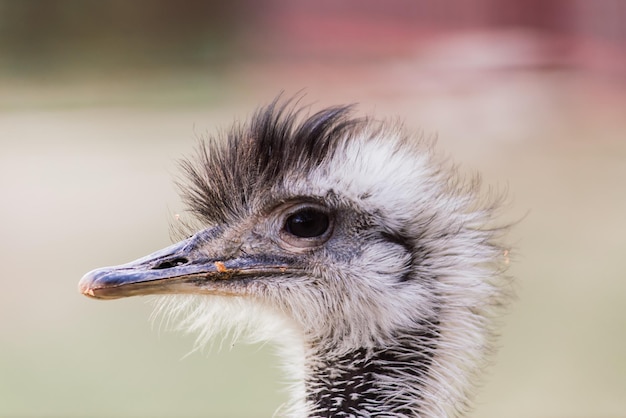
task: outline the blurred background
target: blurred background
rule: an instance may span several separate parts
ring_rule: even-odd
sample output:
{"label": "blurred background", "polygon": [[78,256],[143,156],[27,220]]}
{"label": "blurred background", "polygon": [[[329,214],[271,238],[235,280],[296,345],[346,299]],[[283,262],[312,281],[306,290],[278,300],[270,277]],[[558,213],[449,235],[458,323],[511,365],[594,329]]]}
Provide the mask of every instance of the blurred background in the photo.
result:
{"label": "blurred background", "polygon": [[92,268],[129,261],[170,244],[168,225],[183,209],[172,181],[178,173],[177,160],[191,152],[199,137],[225,128],[284,91],[287,97],[302,91],[315,108],[338,103],[359,103],[359,113],[402,119],[410,130],[437,137],[441,151],[451,156],[468,172],[481,171],[487,183],[510,192],[510,206],[503,220],[521,220],[509,237],[517,253],[510,272],[517,277],[519,298],[506,317],[498,354],[479,395],[473,417],[512,417],[626,417],[626,145],[626,2],[615,0],[473,0],[469,1],[375,0],[318,1],[288,0],[174,1],[0,0],[0,263],[4,268],[0,277],[0,417],[268,417],[286,398],[271,347],[238,345],[209,353],[191,353],[193,338],[150,325],[151,304],[140,298],[107,302],[90,301],[75,290],[79,277]]}

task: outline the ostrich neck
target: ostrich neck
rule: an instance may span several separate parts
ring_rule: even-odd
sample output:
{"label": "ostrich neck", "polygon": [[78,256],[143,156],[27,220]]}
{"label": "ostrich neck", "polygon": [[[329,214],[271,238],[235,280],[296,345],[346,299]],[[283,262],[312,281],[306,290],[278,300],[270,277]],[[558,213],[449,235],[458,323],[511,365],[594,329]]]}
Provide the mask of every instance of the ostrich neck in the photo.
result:
{"label": "ostrich neck", "polygon": [[342,355],[333,355],[333,350],[315,349],[307,360],[308,374],[305,381],[307,400],[311,408],[310,417],[362,417],[383,415],[408,417],[420,415],[420,406],[424,400],[421,396],[424,380],[428,374],[436,347],[437,332],[428,328],[419,332],[407,333],[394,338],[394,343],[384,347],[372,348],[361,348]]}

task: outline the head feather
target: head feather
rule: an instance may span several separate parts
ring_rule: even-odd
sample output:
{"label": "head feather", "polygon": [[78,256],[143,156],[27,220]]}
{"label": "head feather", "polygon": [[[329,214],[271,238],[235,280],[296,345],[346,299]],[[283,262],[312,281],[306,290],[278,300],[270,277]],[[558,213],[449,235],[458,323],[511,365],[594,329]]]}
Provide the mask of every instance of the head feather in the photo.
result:
{"label": "head feather", "polygon": [[312,171],[324,161],[332,158],[345,139],[365,124],[365,119],[350,118],[352,106],[340,106],[327,108],[312,115],[303,115],[305,109],[293,107],[291,100],[281,105],[277,99],[269,105],[258,110],[248,123],[235,124],[225,135],[207,137],[200,145],[194,161],[186,160],[182,162],[182,167],[189,181],[182,186],[183,198],[193,212],[208,224],[223,223],[247,210],[251,202],[261,194],[268,193],[274,185],[296,173],[300,174]]}

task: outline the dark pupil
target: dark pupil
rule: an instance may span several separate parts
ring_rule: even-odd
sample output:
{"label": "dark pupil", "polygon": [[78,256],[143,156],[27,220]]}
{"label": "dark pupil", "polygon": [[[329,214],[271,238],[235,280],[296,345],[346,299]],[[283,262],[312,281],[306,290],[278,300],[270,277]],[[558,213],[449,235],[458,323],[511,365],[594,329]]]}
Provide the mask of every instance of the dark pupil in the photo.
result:
{"label": "dark pupil", "polygon": [[304,209],[288,217],[286,223],[286,230],[292,235],[303,238],[311,238],[323,235],[329,227],[329,218],[325,213],[312,209]]}

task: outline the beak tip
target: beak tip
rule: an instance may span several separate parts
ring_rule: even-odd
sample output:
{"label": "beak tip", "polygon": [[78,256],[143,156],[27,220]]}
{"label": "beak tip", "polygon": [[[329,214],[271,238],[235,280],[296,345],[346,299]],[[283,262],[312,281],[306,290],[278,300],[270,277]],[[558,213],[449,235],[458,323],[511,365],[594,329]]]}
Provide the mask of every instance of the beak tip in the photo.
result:
{"label": "beak tip", "polygon": [[93,290],[94,289],[88,288],[84,289],[81,289],[81,293],[86,296],[93,297],[95,298],[95,294]]}
{"label": "beak tip", "polygon": [[98,270],[93,270],[84,275],[81,279],[78,284],[78,291],[82,294],[89,297],[94,298],[98,298],[95,293],[93,286],[96,278],[94,273]]}

